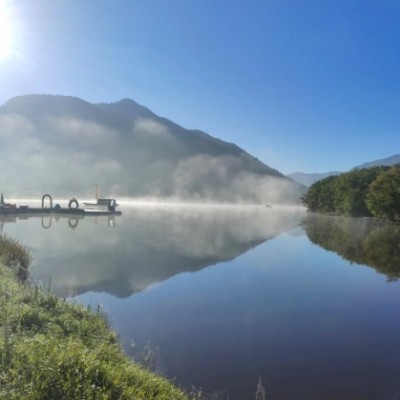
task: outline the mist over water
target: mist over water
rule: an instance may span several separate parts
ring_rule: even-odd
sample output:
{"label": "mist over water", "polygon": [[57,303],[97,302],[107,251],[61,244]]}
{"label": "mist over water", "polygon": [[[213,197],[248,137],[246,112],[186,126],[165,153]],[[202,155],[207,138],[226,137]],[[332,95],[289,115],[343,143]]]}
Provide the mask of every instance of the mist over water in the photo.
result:
{"label": "mist over water", "polygon": [[238,400],[254,398],[257,384],[260,376],[269,400],[299,400],[357,400],[396,399],[400,397],[400,360],[398,346],[400,295],[396,257],[400,234],[394,227],[377,225],[368,220],[341,218],[321,218],[307,214],[303,208],[285,207],[136,203],[121,202],[122,216],[109,217],[2,219],[3,232],[20,240],[31,249],[34,259],[30,273],[33,280],[42,282],[60,295],[69,295],[86,304],[101,305],[108,314],[112,325],[119,333],[128,353],[137,358],[148,341],[157,350],[156,369],[187,389],[194,385],[208,393],[223,393],[222,399]]}
{"label": "mist over water", "polygon": [[62,217],[45,216],[40,220],[34,219],[27,221],[15,220],[19,238],[34,252],[34,263],[31,270],[35,278],[45,282],[51,276],[53,289],[59,295],[78,294],[89,290],[109,292],[119,297],[124,297],[181,272],[196,271],[216,263],[232,259],[261,243],[278,235],[300,224],[301,218],[305,211],[300,207],[280,207],[270,208],[259,206],[193,205],[121,202],[123,215],[107,218],[88,216],[83,218],[74,216]]}

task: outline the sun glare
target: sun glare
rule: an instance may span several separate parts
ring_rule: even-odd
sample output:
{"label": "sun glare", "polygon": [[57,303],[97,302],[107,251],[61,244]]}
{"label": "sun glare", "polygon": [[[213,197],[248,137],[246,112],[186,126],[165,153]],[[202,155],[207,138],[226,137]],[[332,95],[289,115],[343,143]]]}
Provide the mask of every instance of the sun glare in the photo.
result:
{"label": "sun glare", "polygon": [[13,51],[13,31],[11,14],[5,2],[0,0],[0,61],[11,56]]}

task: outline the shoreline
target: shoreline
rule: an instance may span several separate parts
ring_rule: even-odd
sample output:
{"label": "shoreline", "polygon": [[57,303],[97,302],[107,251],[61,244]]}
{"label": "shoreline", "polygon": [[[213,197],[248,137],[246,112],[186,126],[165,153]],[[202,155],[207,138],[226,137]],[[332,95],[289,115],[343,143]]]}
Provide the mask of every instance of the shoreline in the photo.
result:
{"label": "shoreline", "polygon": [[26,273],[31,260],[29,252],[18,242],[0,235],[0,398],[35,400],[47,398],[83,398],[87,400],[126,399],[166,399],[187,400],[188,396],[168,380],[147,370],[126,355],[119,340],[117,333],[110,328],[107,317],[101,309],[94,310],[84,307],[81,303],[69,302],[53,294],[47,289],[33,285],[26,281]]}

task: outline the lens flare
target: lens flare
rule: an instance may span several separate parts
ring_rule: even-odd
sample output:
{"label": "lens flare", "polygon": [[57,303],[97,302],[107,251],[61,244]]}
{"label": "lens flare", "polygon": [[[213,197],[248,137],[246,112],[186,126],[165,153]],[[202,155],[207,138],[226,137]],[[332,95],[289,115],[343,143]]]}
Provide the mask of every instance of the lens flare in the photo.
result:
{"label": "lens flare", "polygon": [[0,1],[0,60],[7,58],[11,56],[13,52],[13,36],[12,16],[10,10],[5,1]]}

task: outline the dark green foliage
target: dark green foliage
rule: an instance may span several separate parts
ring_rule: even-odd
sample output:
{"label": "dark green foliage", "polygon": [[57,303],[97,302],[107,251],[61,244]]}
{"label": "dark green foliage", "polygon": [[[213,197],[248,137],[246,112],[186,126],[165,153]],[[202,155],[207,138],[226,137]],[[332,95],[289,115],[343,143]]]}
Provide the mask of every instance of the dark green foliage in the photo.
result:
{"label": "dark green foliage", "polygon": [[380,166],[371,168],[358,169],[336,176],[332,176],[315,183],[310,187],[303,201],[310,211],[352,216],[374,216],[388,220],[400,222],[400,166],[387,167]]}
{"label": "dark green foliage", "polygon": [[366,199],[366,202],[370,211],[375,216],[382,219],[396,222],[400,222],[400,165],[396,165],[383,172],[371,183]]}
{"label": "dark green foliage", "polygon": [[336,178],[335,176],[332,176],[316,182],[310,187],[304,199],[303,200],[308,207],[310,211],[333,212],[335,211],[335,199],[334,186],[333,182]]}
{"label": "dark green foliage", "polygon": [[376,178],[382,170],[381,166],[376,168],[363,169],[359,169],[337,176],[334,185],[334,190],[336,195],[335,202],[335,211],[341,214],[355,216],[369,216],[370,214],[365,203],[365,198],[369,188],[369,186]]}

